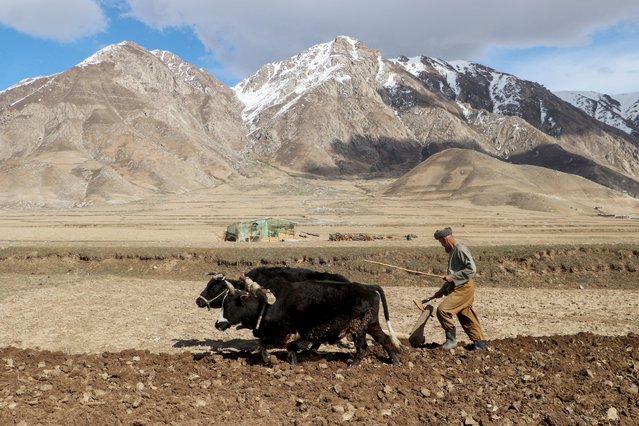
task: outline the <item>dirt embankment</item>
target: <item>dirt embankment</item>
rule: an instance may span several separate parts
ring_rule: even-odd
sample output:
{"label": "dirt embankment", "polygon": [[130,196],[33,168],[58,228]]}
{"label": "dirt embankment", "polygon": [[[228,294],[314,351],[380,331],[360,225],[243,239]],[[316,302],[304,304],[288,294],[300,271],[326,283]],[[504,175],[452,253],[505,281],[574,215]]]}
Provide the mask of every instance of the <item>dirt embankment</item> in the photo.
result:
{"label": "dirt embankment", "polygon": [[[427,278],[388,267],[367,263],[366,259],[437,274],[445,273],[447,255],[439,248],[415,247],[411,248],[341,247],[318,248],[263,246],[241,246],[221,249],[131,248],[58,249],[54,248],[13,248],[0,250],[0,272],[38,275],[61,274],[99,274],[166,279],[200,280],[207,271],[222,272],[234,278],[255,267],[285,265],[323,270],[343,274],[356,281],[378,283],[384,285],[421,285]],[[496,246],[471,248],[478,267],[478,279],[486,285],[517,287],[573,288],[577,286],[592,288],[636,288],[639,281],[639,246],[615,245],[581,246]]]}

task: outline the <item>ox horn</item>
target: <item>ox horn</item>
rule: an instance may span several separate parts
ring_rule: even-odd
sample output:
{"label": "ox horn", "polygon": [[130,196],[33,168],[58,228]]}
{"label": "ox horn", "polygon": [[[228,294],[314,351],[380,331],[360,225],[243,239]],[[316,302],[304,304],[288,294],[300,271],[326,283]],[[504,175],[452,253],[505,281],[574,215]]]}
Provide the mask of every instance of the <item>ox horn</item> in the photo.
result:
{"label": "ox horn", "polygon": [[204,275],[209,276],[213,276],[212,279],[224,279],[225,275],[222,273],[210,272],[208,272]]}
{"label": "ox horn", "polygon": [[227,281],[225,281],[225,283],[228,289],[230,295],[232,295],[234,294],[235,290],[234,286],[229,282]]}
{"label": "ox horn", "polygon": [[251,294],[255,295],[263,300],[268,304],[271,305],[275,303],[276,299],[274,295],[269,289],[263,288],[258,284],[254,281],[248,277],[244,276],[243,279],[246,285],[247,289]]}

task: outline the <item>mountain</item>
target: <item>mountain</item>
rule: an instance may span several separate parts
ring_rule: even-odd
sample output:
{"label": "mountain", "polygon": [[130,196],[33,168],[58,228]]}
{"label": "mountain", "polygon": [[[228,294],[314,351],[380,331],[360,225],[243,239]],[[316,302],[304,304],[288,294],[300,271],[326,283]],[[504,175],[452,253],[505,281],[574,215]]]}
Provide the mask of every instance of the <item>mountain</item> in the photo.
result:
{"label": "mountain", "polygon": [[[394,61],[420,80],[427,87],[456,102],[463,108],[469,125],[476,128],[483,134],[493,139],[493,143],[499,151],[499,157],[514,163],[538,165],[579,175],[613,188],[637,193],[637,178],[639,174],[639,140],[590,116],[537,83],[523,80],[509,74],[499,72],[491,68],[465,61],[448,62],[423,56],[414,58],[399,57]],[[522,124],[507,123],[505,136],[500,130],[490,135],[490,118],[499,123],[505,117],[519,117],[534,129],[551,138],[546,138],[532,129],[526,129],[523,136],[517,130]],[[491,114],[498,114],[502,117],[496,119]]]}
{"label": "mountain", "polygon": [[[468,202],[481,206],[512,206],[520,209],[546,212],[565,213],[576,210],[592,214],[594,205],[608,205],[613,204],[619,208],[624,206],[630,208],[636,207],[637,200],[581,177],[536,166],[511,164],[473,150],[452,148],[437,153],[389,185],[385,192],[386,195],[401,197],[418,197],[422,199],[440,199],[450,194],[455,194],[454,200]],[[499,191],[494,190],[495,182],[499,182]]]}
{"label": "mountain", "polygon": [[480,65],[466,62],[449,63],[427,57],[386,59],[377,51],[350,37],[339,37],[330,42],[314,46],[289,59],[266,65],[233,88],[245,105],[243,117],[248,128],[251,147],[266,161],[291,171],[326,176],[398,176],[435,153],[451,147],[469,148],[515,163],[539,165],[576,174],[619,190],[639,195],[639,151],[630,136],[589,116],[536,83],[524,81]]}
{"label": "mountain", "polygon": [[[437,153],[389,185],[384,194],[390,196],[438,200],[454,194],[454,201],[470,202],[478,206],[512,206],[520,209],[545,212],[566,213],[577,211],[588,214],[593,214],[593,205],[625,207],[629,211],[636,207],[637,200],[581,177],[536,166],[510,164],[473,150],[453,148]],[[499,182],[499,191],[493,190],[495,182]]]}
{"label": "mountain", "polygon": [[[395,84],[398,67],[383,58],[379,52],[369,48],[359,41],[346,37],[338,37],[334,41],[314,46],[287,60],[265,65],[253,75],[239,83],[234,89],[245,106],[243,117],[248,128],[254,152],[270,163],[289,170],[326,176],[381,175],[400,173],[416,165],[423,159],[421,154],[422,144],[398,116],[396,108],[386,102],[380,92]],[[404,74],[404,85],[425,98],[430,96],[417,80]],[[447,105],[434,98],[428,101],[447,115]]]}
{"label": "mountain", "polygon": [[608,95],[595,92],[559,91],[554,93],[565,101],[573,105],[592,117],[639,139],[639,93],[633,93],[618,95]]}
{"label": "mountain", "polygon": [[257,182],[273,167],[293,179],[398,178],[439,152],[452,148],[468,148],[504,162],[534,165],[578,175],[608,187],[635,195],[639,193],[639,152],[634,136],[593,118],[540,85],[469,62],[447,62],[426,57],[385,59],[380,52],[351,37],[338,37],[332,41],[314,46],[289,59],[267,64],[231,89],[203,70],[166,51],[149,51],[131,41],[109,46],[64,73],[26,80],[0,93],[0,205],[62,207],[131,202],[157,195],[186,192],[247,179]]}
{"label": "mountain", "polygon": [[183,61],[173,53],[158,51],[150,52],[133,42],[124,42],[103,49],[76,66],[60,74],[25,81],[0,93],[0,191],[2,204],[26,206],[77,206],[94,204],[130,202],[166,192],[176,193],[218,185],[236,174],[242,161],[239,153],[246,148],[246,134],[241,117],[242,106],[232,90],[205,71]]}

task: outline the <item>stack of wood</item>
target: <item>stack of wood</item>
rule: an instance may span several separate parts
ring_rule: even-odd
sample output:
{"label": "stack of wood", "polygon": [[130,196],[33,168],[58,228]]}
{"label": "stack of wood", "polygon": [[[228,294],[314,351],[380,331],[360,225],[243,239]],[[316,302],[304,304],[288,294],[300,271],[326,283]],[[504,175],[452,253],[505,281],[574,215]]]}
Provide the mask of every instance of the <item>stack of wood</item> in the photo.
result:
{"label": "stack of wood", "polygon": [[329,235],[329,241],[371,241],[377,239],[383,239],[383,236],[360,233],[351,234],[349,233],[345,234],[341,233],[333,233]]}
{"label": "stack of wood", "polygon": [[319,237],[319,234],[308,232],[300,232],[298,235],[303,238],[307,238],[308,236]]}

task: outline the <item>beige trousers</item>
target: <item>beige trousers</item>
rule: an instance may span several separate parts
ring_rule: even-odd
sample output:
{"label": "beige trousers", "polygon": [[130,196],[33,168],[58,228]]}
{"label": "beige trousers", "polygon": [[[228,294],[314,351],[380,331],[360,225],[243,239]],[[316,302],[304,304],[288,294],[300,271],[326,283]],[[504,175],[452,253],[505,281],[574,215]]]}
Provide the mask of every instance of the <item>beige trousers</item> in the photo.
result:
{"label": "beige trousers", "polygon": [[456,286],[452,292],[437,306],[437,317],[444,330],[449,330],[455,327],[454,319],[456,315],[463,329],[472,341],[479,340],[485,340],[485,336],[477,316],[472,307],[474,300],[475,284],[475,280],[471,278],[467,283],[459,287]]}

